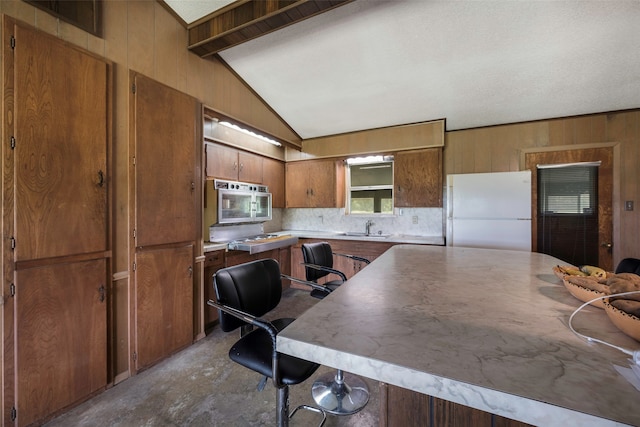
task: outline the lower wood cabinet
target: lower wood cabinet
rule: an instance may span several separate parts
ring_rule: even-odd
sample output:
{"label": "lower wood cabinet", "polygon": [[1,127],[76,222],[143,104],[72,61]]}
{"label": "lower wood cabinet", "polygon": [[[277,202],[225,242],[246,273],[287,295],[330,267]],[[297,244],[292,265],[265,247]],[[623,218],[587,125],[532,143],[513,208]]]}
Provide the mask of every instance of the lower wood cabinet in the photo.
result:
{"label": "lower wood cabinet", "polygon": [[192,244],[186,246],[141,250],[136,253],[135,284],[135,346],[134,361],[136,370],[142,369],[191,344],[193,340],[193,276],[194,248]]}
{"label": "lower wood cabinet", "polygon": [[[291,276],[298,278],[305,279],[305,269],[302,263],[304,262],[301,247],[303,243],[320,242],[324,241],[330,244],[334,253],[340,253],[360,256],[372,261],[397,243],[346,240],[308,239],[299,239],[298,244],[291,246]],[[333,260],[334,263],[333,268],[342,272],[346,275],[347,279],[351,277],[368,264],[344,257],[334,255]],[[329,276],[319,280],[319,283],[323,283],[329,280],[334,280],[340,277],[330,274]],[[308,289],[303,285],[292,283],[290,287]]]}
{"label": "lower wood cabinet", "polygon": [[[276,259],[279,263],[282,274],[290,274],[291,268],[291,252],[290,247],[286,247],[255,254],[251,254],[241,251],[232,251],[218,250],[205,253],[204,270],[204,296],[203,300],[204,308],[204,321],[205,331],[209,332],[213,326],[217,323],[219,316],[218,310],[208,305],[207,301],[211,299],[215,300],[215,293],[213,285],[213,279],[214,275],[219,269],[244,263],[260,259],[269,258]],[[288,281],[283,281],[283,288],[287,288],[289,285]]]}
{"label": "lower wood cabinet", "polygon": [[13,398],[17,425],[30,425],[62,409],[83,399],[107,385],[107,262],[104,258],[21,269],[16,270],[15,316],[16,394]]}
{"label": "lower wood cabinet", "polygon": [[204,276],[204,321],[205,331],[213,326],[218,319],[218,310],[213,307],[208,305],[207,301],[211,299],[215,301],[215,294],[213,286],[213,276],[217,271],[225,266],[225,249],[205,253]]}
{"label": "lower wood cabinet", "polygon": [[380,382],[380,427],[446,427],[450,426],[463,427],[526,427],[531,425],[493,414],[417,392]]}
{"label": "lower wood cabinet", "polygon": [[290,247],[283,248],[280,248],[258,253],[252,254],[242,251],[227,251],[225,265],[227,267],[237,265],[248,262],[261,259],[270,258],[277,260],[280,265],[281,273],[285,274],[289,274],[290,271],[289,266],[289,259]]}

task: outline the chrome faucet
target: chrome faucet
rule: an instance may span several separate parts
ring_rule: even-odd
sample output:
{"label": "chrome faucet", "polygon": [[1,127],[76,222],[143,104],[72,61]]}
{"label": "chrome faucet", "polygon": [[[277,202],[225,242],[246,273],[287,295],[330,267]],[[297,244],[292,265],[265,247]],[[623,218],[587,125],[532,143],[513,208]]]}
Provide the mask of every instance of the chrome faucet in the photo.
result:
{"label": "chrome faucet", "polygon": [[372,220],[367,220],[366,225],[365,223],[366,231],[366,235],[370,235],[370,227],[375,224],[374,223]]}

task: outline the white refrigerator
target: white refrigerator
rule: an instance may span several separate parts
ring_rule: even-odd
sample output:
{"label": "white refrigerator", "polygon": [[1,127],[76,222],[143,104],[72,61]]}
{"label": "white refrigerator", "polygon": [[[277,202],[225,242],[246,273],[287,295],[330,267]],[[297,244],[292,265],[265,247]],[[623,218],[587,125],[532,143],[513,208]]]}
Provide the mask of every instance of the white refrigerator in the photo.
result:
{"label": "white refrigerator", "polygon": [[446,241],[448,246],[458,246],[531,251],[531,171],[526,171],[512,172],[459,174],[447,175],[447,224]]}

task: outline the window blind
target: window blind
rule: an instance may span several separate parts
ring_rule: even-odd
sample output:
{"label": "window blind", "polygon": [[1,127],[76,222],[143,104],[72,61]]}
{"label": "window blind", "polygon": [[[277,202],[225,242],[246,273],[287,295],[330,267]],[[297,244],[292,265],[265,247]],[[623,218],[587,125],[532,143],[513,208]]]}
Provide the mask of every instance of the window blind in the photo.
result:
{"label": "window blind", "polygon": [[554,256],[574,265],[598,265],[598,195],[597,188],[599,163],[579,163],[566,165],[548,165],[538,166],[538,251]]}

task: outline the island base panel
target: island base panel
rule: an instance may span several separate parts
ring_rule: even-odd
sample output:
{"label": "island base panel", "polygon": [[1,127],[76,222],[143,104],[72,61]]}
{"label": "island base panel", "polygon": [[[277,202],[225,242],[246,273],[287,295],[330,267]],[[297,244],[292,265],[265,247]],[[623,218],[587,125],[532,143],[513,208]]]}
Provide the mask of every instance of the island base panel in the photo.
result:
{"label": "island base panel", "polygon": [[408,426],[435,427],[453,426],[460,427],[525,427],[531,425],[500,416],[427,395],[384,383],[380,383],[380,427],[404,427]]}

